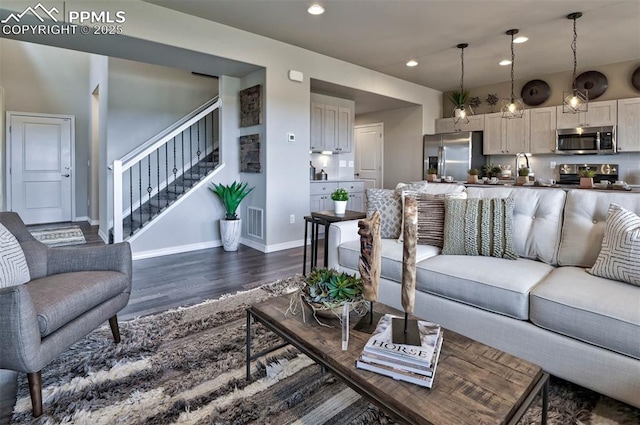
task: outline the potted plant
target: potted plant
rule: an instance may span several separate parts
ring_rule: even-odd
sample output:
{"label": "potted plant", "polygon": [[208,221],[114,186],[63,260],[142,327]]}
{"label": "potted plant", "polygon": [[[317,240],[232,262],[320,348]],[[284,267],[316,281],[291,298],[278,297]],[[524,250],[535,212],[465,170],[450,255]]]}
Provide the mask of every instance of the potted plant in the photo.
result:
{"label": "potted plant", "polygon": [[518,170],[518,177],[516,181],[516,185],[523,185],[528,182],[529,178],[529,169],[525,167],[523,167]]}
{"label": "potted plant", "polygon": [[467,102],[470,92],[467,90],[460,91],[455,89],[449,96],[449,100],[454,104],[454,116],[457,117],[462,108]]}
{"label": "potted plant", "polygon": [[241,202],[254,188],[249,188],[247,182],[234,182],[230,185],[211,183],[210,190],[216,194],[222,203],[225,210],[225,218],[220,220],[220,232],[224,250],[227,251],[237,251],[241,233],[241,221],[236,212]]}
{"label": "potted plant", "polygon": [[428,168],[427,173],[427,181],[429,182],[433,182],[436,180],[437,176],[437,169],[435,168]]}
{"label": "potted plant", "polygon": [[472,184],[477,183],[478,181],[478,176],[480,171],[476,168],[471,168],[473,169],[469,169],[468,172],[467,183]]}
{"label": "potted plant", "polygon": [[349,196],[347,191],[343,188],[338,188],[331,194],[331,198],[334,202],[334,210],[337,215],[345,214],[346,210],[347,203]]}
{"label": "potted plant", "polygon": [[593,170],[588,169],[584,169],[579,171],[580,178],[580,182],[579,187],[582,188],[593,188],[594,186],[593,178],[596,174],[597,173]]}
{"label": "potted plant", "polygon": [[314,269],[306,279],[302,289],[302,298],[313,311],[314,315],[326,317],[341,317],[343,304],[347,302],[353,303],[353,309],[357,308],[360,304],[364,304],[362,280],[358,277],[332,269]]}

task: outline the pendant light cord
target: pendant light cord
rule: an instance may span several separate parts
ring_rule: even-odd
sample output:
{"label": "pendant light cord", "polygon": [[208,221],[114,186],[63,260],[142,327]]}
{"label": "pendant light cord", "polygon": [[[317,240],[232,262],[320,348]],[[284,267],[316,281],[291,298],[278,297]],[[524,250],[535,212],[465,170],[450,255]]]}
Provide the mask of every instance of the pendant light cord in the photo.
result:
{"label": "pendant light cord", "polygon": [[577,35],[576,22],[577,18],[575,15],[573,18],[573,39],[571,45],[572,50],[573,54],[573,72],[572,89],[575,90],[576,88],[576,81],[577,59]]}
{"label": "pendant light cord", "polygon": [[463,93],[464,91],[463,81],[464,79],[464,47],[462,47],[461,50],[461,71],[460,88],[460,92]]}
{"label": "pendant light cord", "polygon": [[514,33],[512,33],[511,36],[511,71],[511,102],[513,103],[515,98],[514,93],[514,64],[515,60],[514,47]]}

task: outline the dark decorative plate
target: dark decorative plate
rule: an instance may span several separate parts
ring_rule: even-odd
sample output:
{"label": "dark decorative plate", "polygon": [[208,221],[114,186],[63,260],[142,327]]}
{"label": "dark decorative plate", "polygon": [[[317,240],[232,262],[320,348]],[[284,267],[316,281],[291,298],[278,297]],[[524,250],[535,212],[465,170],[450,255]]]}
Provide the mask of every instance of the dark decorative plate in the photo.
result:
{"label": "dark decorative plate", "polygon": [[632,75],[631,79],[631,83],[634,88],[638,91],[640,91],[640,67],[636,68]]}
{"label": "dark decorative plate", "polygon": [[605,75],[597,71],[587,71],[577,76],[576,81],[576,88],[580,89],[584,89],[588,90],[588,100],[592,100],[597,98],[601,96],[606,90],[608,86],[608,81]]}
{"label": "dark decorative plate", "polygon": [[536,79],[528,82],[524,85],[521,91],[521,96],[525,104],[529,106],[535,106],[539,105],[543,103],[549,98],[550,94],[550,87],[545,81]]}

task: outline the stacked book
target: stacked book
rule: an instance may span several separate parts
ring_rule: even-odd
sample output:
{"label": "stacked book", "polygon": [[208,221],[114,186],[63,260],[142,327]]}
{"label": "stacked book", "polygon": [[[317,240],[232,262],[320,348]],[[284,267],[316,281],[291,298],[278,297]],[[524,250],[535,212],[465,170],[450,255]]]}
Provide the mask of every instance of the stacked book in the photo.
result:
{"label": "stacked book", "polygon": [[374,372],[400,380],[410,382],[424,387],[431,388],[435,374],[442,342],[442,331],[439,325],[424,321],[417,321],[420,334],[421,346],[394,344],[392,340],[392,325],[393,315],[385,314],[380,320],[374,332],[364,348],[363,352],[356,362],[356,367]]}

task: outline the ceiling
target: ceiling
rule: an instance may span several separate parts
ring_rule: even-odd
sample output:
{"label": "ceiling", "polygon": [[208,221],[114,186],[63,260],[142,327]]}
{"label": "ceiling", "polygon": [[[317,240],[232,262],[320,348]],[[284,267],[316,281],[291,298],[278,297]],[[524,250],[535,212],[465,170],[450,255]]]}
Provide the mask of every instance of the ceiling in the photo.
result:
{"label": "ceiling", "polygon": [[[474,87],[510,80],[510,67],[497,65],[499,61],[510,56],[510,36],[505,34],[506,30],[517,27],[530,41],[515,45],[515,79],[529,79],[573,69],[571,46],[573,24],[565,15],[580,10],[584,16],[577,21],[578,73],[600,65],[640,59],[640,0],[349,0],[318,0],[327,10],[322,16],[312,16],[305,11],[312,1],[301,0],[145,0],[152,3],[275,39],[442,91],[456,89],[460,83],[460,50],[455,45],[465,42],[470,45],[465,51],[465,87]],[[419,65],[410,69],[405,64],[410,59],[418,60]]]}

